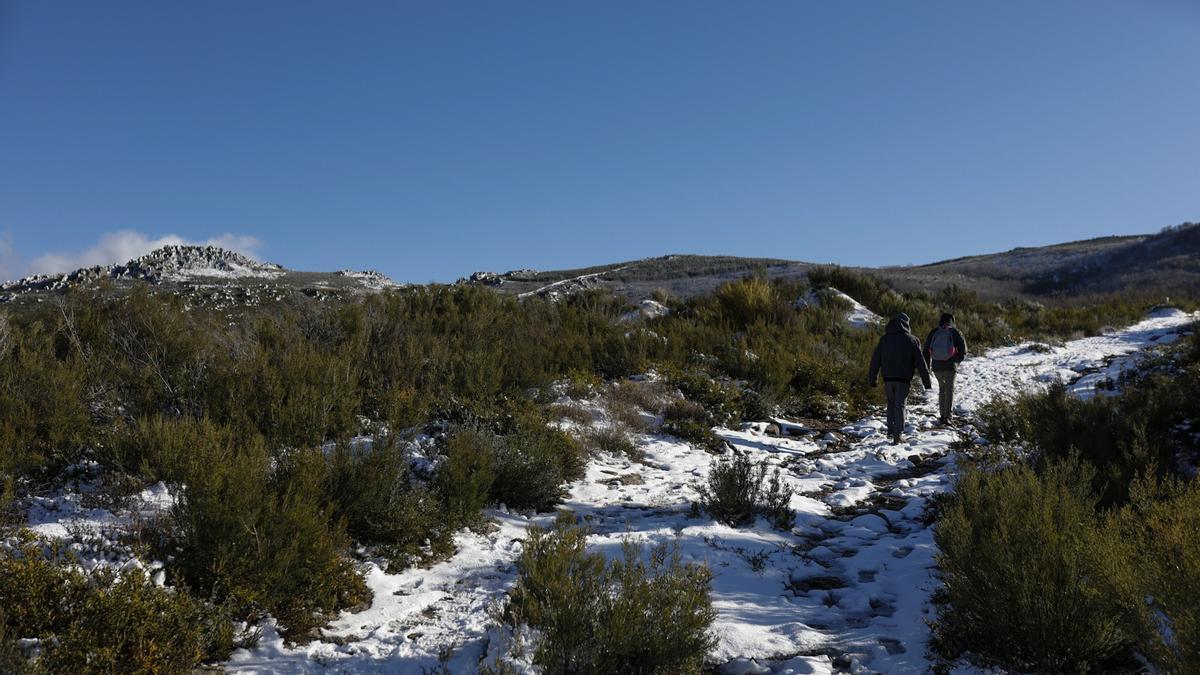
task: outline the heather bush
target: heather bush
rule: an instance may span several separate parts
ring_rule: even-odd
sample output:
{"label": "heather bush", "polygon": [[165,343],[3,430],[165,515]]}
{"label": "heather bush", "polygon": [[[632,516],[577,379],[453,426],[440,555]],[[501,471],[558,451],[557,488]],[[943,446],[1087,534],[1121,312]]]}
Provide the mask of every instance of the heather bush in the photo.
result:
{"label": "heather bush", "polygon": [[714,424],[711,413],[699,404],[685,399],[672,402],[664,410],[662,414],[663,421],[660,431],[700,446],[712,452],[720,451],[724,446],[724,442],[712,432]]}
{"label": "heather bush", "polygon": [[1000,397],[996,397],[979,406],[976,412],[980,434],[991,441],[997,443],[1012,443],[1020,440],[1023,434],[1022,430],[1025,426],[1025,422],[1020,404],[1016,401]]}
{"label": "heather bush", "polygon": [[10,477],[55,470],[80,459],[90,431],[90,416],[85,400],[84,380],[81,376],[81,366],[61,333],[39,320],[23,327],[13,326],[8,332],[0,359],[0,408],[4,413],[0,418],[0,472],[8,473]]}
{"label": "heather bush", "polygon": [[715,461],[711,466],[706,484],[700,487],[701,503],[706,511],[715,518],[732,526],[740,526],[752,521],[759,514],[769,519],[776,528],[789,529],[794,523],[794,513],[790,506],[792,491],[782,482],[780,470],[777,466],[767,480],[769,466],[765,461],[756,463],[746,454],[735,453],[729,457]]}
{"label": "heather bush", "polygon": [[1047,392],[1023,395],[1010,402],[993,401],[980,410],[983,434],[994,440],[1005,442],[1021,440],[1044,460],[1061,459],[1076,452],[1097,468],[1094,489],[1100,496],[1103,507],[1128,501],[1130,486],[1134,478],[1152,468],[1161,476],[1175,468],[1178,447],[1177,424],[1197,413],[1196,395],[1200,393],[1200,368],[1193,364],[1178,363],[1172,376],[1155,375],[1125,382],[1126,390],[1122,396],[1098,396],[1085,400],[1072,396],[1062,383],[1052,385]]}
{"label": "heather bush", "polygon": [[322,486],[326,471],[325,460],[320,451],[302,451],[275,458],[275,470],[260,441],[237,449],[233,454],[217,457],[204,469],[190,476],[173,511],[174,535],[173,568],[176,576],[199,595],[229,602],[239,617],[256,618],[268,612],[278,620],[286,637],[293,640],[305,639],[313,628],[323,625],[335,611],[369,601],[370,593],[351,561],[344,557],[347,541],[343,524],[331,522]]}
{"label": "heather bush", "polygon": [[453,552],[451,537],[459,522],[466,523],[463,503],[454,503],[464,521],[456,521],[447,511],[447,504],[434,487],[414,474],[405,447],[393,436],[384,436],[371,442],[339,443],[325,458],[327,466],[319,494],[329,501],[333,519],[343,524],[353,540],[387,559],[389,571],[398,571],[413,564],[447,556]]}
{"label": "heather bush", "polygon": [[741,421],[745,410],[742,401],[741,391],[736,387],[716,380],[706,373],[693,370],[688,370],[671,374],[668,380],[678,388],[685,398],[702,406],[708,413],[713,425],[725,426]]}
{"label": "heather bush", "polygon": [[1122,537],[1129,542],[1137,577],[1131,603],[1141,616],[1141,639],[1138,645],[1163,672],[1184,673],[1200,672],[1200,482],[1194,479],[1186,482],[1175,479],[1158,480],[1146,476],[1134,482],[1131,503],[1116,516]]}
{"label": "heather bush", "polygon": [[[118,575],[105,567],[88,575],[62,556],[57,548],[27,537],[14,550],[0,551],[0,664],[7,662],[6,671],[109,673],[162,672],[186,672],[203,661],[227,658],[237,641],[232,619],[225,609],[200,602],[183,591],[156,587],[137,568]],[[31,662],[25,659],[16,639],[38,638],[42,653]]]}
{"label": "heather bush", "polygon": [[966,650],[1019,670],[1086,672],[1132,643],[1130,600],[1134,586],[1129,550],[1114,527],[1096,514],[1091,469],[1076,458],[1048,464],[1039,475],[1022,464],[998,470],[969,469],[961,478],[953,498],[944,508],[935,531],[945,595],[935,626],[935,641],[943,653],[954,658]]}
{"label": "heather bush", "polygon": [[171,483],[182,483],[189,477],[207,469],[207,462],[235,455],[236,447],[242,442],[230,428],[213,423],[209,419],[173,418],[157,415],[152,417],[143,417],[119,428],[97,452],[97,458],[106,467],[138,475],[150,481],[162,480]]}
{"label": "heather bush", "polygon": [[489,430],[476,427],[460,427],[447,437],[445,460],[437,471],[437,489],[446,506],[447,516],[451,523],[468,526],[477,524],[481,518],[481,511],[487,504],[492,485],[495,479],[495,463],[499,457],[502,440]]}
{"label": "heather bush", "polygon": [[547,510],[560,500],[563,484],[582,477],[585,464],[584,452],[580,444],[563,432],[548,425],[546,420],[534,409],[524,408],[516,411],[510,418],[494,461],[495,479],[491,486],[490,500],[518,509]]}
{"label": "heather bush", "polygon": [[527,625],[539,631],[533,660],[548,673],[702,673],[707,655],[716,642],[708,630],[715,616],[709,597],[710,573],[705,567],[682,563],[677,551],[668,545],[657,546],[647,553],[633,543],[626,542],[622,557],[607,563],[603,555],[586,553],[586,531],[579,527],[567,526],[548,532],[531,527],[518,563],[518,578],[504,613],[505,622],[514,627]]}

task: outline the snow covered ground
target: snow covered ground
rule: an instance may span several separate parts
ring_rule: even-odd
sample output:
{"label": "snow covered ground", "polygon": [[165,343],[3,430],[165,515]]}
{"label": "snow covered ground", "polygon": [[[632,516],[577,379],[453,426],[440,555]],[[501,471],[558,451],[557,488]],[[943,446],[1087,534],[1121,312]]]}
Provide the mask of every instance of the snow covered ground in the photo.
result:
{"label": "snow covered ground", "polygon": [[[563,506],[591,527],[590,548],[617,557],[625,537],[644,542],[677,542],[686,560],[707,563],[713,571],[712,600],[718,616],[712,630],[719,640],[712,657],[727,675],[759,673],[926,672],[932,667],[927,650],[930,595],[938,583],[933,569],[935,549],[926,513],[930,498],[951,488],[956,472],[955,456],[949,449],[958,432],[936,428],[936,392],[911,406],[905,443],[890,446],[877,415],[829,432],[813,432],[788,421],[716,431],[739,451],[781,468],[795,491],[796,526],[789,532],[776,531],[763,519],[751,527],[734,528],[688,513],[715,456],[670,437],[646,434],[637,440],[645,461],[609,456],[591,460],[585,478],[573,485]],[[443,666],[451,672],[474,672],[482,658],[495,659],[507,640],[494,615],[514,581],[521,541],[529,524],[550,525],[553,514],[527,515],[498,510],[488,513],[496,525],[485,534],[459,533],[457,554],[443,563],[393,575],[371,565],[366,579],[376,595],[369,610],[340,616],[324,633],[324,639],[290,649],[269,624],[257,649],[237,651],[226,667],[240,673],[373,672],[417,674]],[[1040,351],[1021,346],[999,349],[963,362],[958,383],[960,410],[967,415],[993,396],[1066,379],[1079,395],[1089,395],[1096,383],[1130,365],[1141,350],[1173,340],[1198,317],[1167,310],[1126,329]],[[30,523],[45,534],[57,535],[62,519],[111,524],[111,513],[81,510],[67,499],[64,504],[36,508]],[[145,495],[147,504],[170,500],[157,486]]]}

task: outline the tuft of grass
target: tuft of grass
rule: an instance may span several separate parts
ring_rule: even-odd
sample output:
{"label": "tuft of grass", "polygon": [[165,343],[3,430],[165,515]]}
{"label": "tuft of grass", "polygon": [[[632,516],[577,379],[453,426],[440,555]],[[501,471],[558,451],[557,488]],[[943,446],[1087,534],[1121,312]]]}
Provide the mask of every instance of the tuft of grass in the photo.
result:
{"label": "tuft of grass", "polygon": [[631,438],[629,433],[619,426],[612,425],[591,429],[585,435],[583,441],[589,453],[624,456],[632,461],[640,462],[645,456]]}

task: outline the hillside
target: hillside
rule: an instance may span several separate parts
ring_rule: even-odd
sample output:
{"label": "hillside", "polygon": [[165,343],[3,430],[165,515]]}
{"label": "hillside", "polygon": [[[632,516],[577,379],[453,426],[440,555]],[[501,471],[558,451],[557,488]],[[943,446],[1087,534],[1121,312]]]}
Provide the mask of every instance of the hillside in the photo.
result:
{"label": "hillside", "polygon": [[[952,284],[975,291],[986,299],[1060,297],[1121,292],[1125,290],[1192,296],[1200,294],[1200,224],[1187,223],[1150,235],[1115,236],[959,258],[921,265],[855,269],[880,277],[901,291],[937,290]],[[69,288],[96,288],[119,293],[144,284],[183,296],[189,303],[215,308],[346,298],[401,286],[386,276],[374,271],[305,272],[253,260],[237,253],[213,247],[168,246],[122,264],[85,268],[64,274],[35,276],[0,285],[0,304],[22,305],[36,302]],[[667,255],[585,268],[544,271],[524,269],[501,273],[482,271],[458,280],[457,284],[479,285],[518,297],[539,296],[553,298],[588,289],[607,289],[636,303],[660,291],[682,299],[710,293],[720,285],[760,271],[769,278],[802,279],[817,263],[782,259],[689,255]]]}
{"label": "hillside", "polygon": [[986,296],[1028,295],[1032,296],[1110,293],[1130,289],[1192,295],[1200,289],[1200,224],[1185,223],[1151,235],[1107,237],[1034,248],[1018,248],[1002,253],[965,257],[912,267],[887,267],[872,271],[902,290],[945,286],[952,283],[975,290]]}
{"label": "hillside", "polygon": [[176,245],[161,248],[127,262],[104,266],[94,266],[60,274],[32,276],[0,285],[0,303],[18,306],[39,302],[53,294],[72,289],[92,289],[119,294],[143,285],[180,295],[191,304],[220,309],[231,307],[252,307],[277,302],[309,299],[322,300],[347,297],[400,286],[383,274],[373,271],[304,272],[254,260],[239,253],[212,246],[192,246]]}
{"label": "hillside", "polygon": [[[1152,235],[1114,236],[1040,247],[1020,247],[1005,252],[964,257],[922,265],[856,269],[881,277],[902,291],[937,290],[952,284],[975,291],[985,298],[1063,296],[1112,293],[1130,289],[1185,295],[1200,294],[1200,224],[1186,223]],[[657,288],[683,298],[707,293],[721,284],[761,269],[768,277],[803,277],[816,263],[775,259],[716,256],[670,255],[589,268],[539,272],[524,270],[502,273],[478,272],[459,283],[485,284],[505,293],[555,295],[586,288],[606,288],[635,300],[647,297]]]}
{"label": "hillside", "polygon": [[[1168,309],[1124,330],[1043,349],[1024,343],[972,357],[963,366],[959,407],[965,423],[960,431],[935,425],[936,401],[926,393],[917,395],[903,445],[888,445],[878,413],[844,423],[773,419],[713,429],[724,447],[716,456],[661,430],[662,417],[653,411],[635,410],[652,422],[633,438],[634,454],[601,453],[589,459],[585,475],[570,483],[558,514],[497,507],[485,511],[491,526],[454,533],[455,554],[433,564],[393,572],[378,558],[363,563],[374,600],[368,606],[335,615],[329,627],[314,631],[316,639],[297,645],[285,640],[275,619],[263,620],[258,644],[234,651],[223,666],[230,672],[486,672],[536,673],[512,628],[494,621],[494,609],[518,581],[520,552],[533,527],[551,527],[565,516],[588,525],[586,545],[592,550],[619,551],[624,542],[677,545],[684,561],[706,564],[711,569],[715,643],[707,658],[717,672],[737,675],[807,673],[926,672],[950,665],[929,650],[940,582],[932,521],[962,473],[962,440],[984,445],[975,428],[975,412],[995,394],[1010,391],[1016,380],[1026,390],[1039,391],[1063,377],[1073,396],[1085,399],[1112,393],[1106,389],[1155,347],[1179,340],[1197,317]],[[70,538],[74,532],[96,533],[76,552],[91,565],[125,569],[143,564],[119,539],[142,519],[164,518],[183,493],[160,482],[135,495],[123,508],[85,510],[80,506],[102,489],[97,477],[90,476],[36,502],[29,515],[29,529],[48,538]],[[778,471],[790,493],[793,527],[776,528],[763,517],[737,528],[697,511],[702,481],[720,462],[742,455]],[[564,393],[555,404],[564,417],[555,424],[578,439],[618,423],[611,402],[598,392],[575,398]],[[440,461],[429,438],[419,437],[404,447],[404,457],[421,466]],[[992,673],[961,660],[953,672]],[[161,586],[164,563],[155,560],[147,565]],[[362,436],[354,441],[367,453],[374,441]]]}

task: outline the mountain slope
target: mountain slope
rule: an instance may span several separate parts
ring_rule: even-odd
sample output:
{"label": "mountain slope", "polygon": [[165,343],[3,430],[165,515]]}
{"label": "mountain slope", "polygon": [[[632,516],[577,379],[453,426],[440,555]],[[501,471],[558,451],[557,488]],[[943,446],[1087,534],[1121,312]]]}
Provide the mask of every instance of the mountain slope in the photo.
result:
{"label": "mountain slope", "polygon": [[[1022,247],[999,253],[970,256],[921,265],[853,269],[875,275],[903,291],[935,291],[952,284],[977,292],[987,299],[1061,297],[1135,291],[1200,297],[1200,224],[1186,223],[1152,235],[1114,236],[1040,247]],[[386,290],[401,286],[375,271],[302,272],[263,262],[217,247],[168,246],[123,264],[90,267],[63,274],[34,276],[0,286],[0,304],[30,304],[70,288],[99,288],[120,294],[143,284],[181,295],[194,304],[224,308],[296,300],[327,300]],[[682,298],[708,293],[722,284],[758,272],[772,278],[803,278],[816,263],[773,258],[685,255],[669,255],[584,268],[550,271],[516,270],[503,273],[477,272],[455,283],[483,286],[520,297],[559,297],[591,288],[607,289],[636,303],[660,291]]]}
{"label": "mountain slope", "polygon": [[256,306],[265,303],[301,298],[321,300],[383,290],[401,286],[379,272],[345,270],[329,273],[302,272],[288,269],[276,264],[257,261],[239,253],[212,246],[171,245],[121,264],[88,267],[62,274],[34,276],[0,285],[0,303],[24,304],[38,302],[51,294],[73,289],[91,288],[113,293],[127,292],[140,284],[178,294],[194,304],[219,308],[238,306]]}
{"label": "mountain slope", "polygon": [[1032,296],[1110,293],[1131,289],[1195,295],[1200,292],[1200,223],[1185,223],[1151,235],[1108,237],[1034,248],[1018,248],[1002,253],[973,256],[910,267],[887,267],[872,271],[901,289],[938,288],[953,283],[978,291],[987,296],[1027,295]]}
{"label": "mountain slope", "polygon": [[[954,284],[975,291],[987,298],[1062,296],[1121,292],[1129,289],[1200,296],[1200,224],[1185,223],[1153,235],[1114,236],[1040,247],[1020,247],[1005,252],[964,257],[922,265],[853,269],[879,276],[903,291],[936,290]],[[760,270],[769,277],[804,277],[816,263],[777,259],[687,255],[671,255],[589,268],[543,272],[523,270],[499,274],[480,271],[459,283],[485,284],[508,294],[553,296],[588,288],[606,288],[637,301],[659,288],[682,298],[708,292],[723,283]]]}

